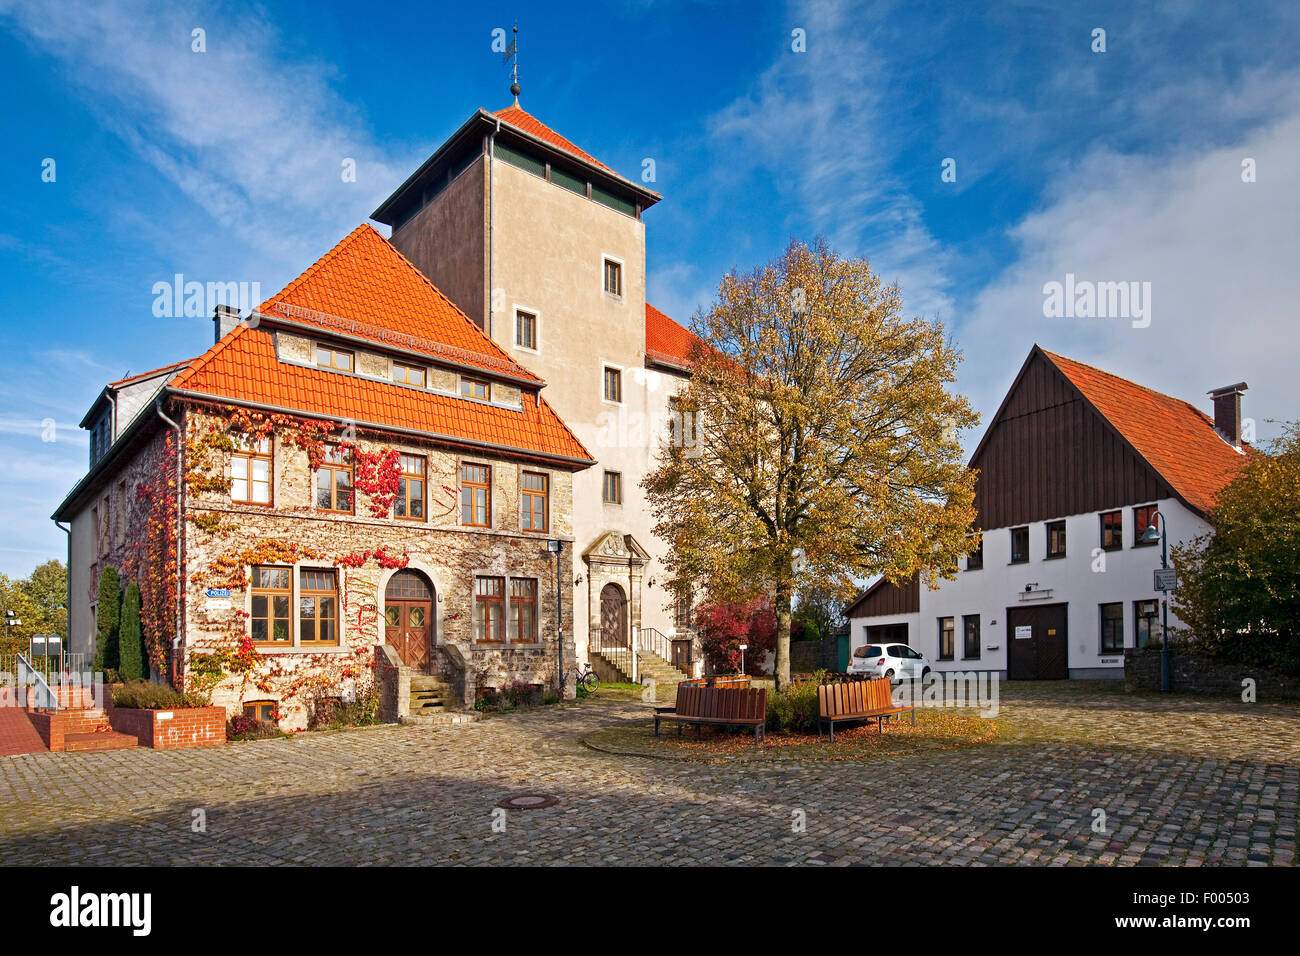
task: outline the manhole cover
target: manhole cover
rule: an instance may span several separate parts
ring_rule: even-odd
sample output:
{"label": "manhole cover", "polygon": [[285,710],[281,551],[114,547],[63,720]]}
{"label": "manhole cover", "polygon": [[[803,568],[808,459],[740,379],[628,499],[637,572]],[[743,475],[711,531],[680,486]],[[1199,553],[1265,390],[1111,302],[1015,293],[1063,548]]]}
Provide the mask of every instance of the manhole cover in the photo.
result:
{"label": "manhole cover", "polygon": [[558,798],[550,795],[538,794],[521,794],[502,799],[497,803],[498,807],[510,809],[534,809],[548,807],[558,803]]}

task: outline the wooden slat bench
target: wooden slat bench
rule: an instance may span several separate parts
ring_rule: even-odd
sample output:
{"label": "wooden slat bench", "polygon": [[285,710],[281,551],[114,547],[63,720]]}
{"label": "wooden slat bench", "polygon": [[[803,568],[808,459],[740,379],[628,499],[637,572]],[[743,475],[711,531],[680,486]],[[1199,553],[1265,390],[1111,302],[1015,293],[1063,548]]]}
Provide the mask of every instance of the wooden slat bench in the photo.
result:
{"label": "wooden slat bench", "polygon": [[877,719],[878,727],[882,727],[884,718],[910,711],[913,725],[915,724],[915,708],[897,706],[892,699],[892,681],[888,677],[868,680],[821,685],[818,690],[819,704],[819,715],[818,728],[820,738],[822,723],[829,724],[831,740],[833,744],[835,723],[840,722]]}
{"label": "wooden slat bench", "polygon": [[698,739],[703,724],[720,725],[753,726],[756,746],[765,738],[766,704],[766,689],[686,686],[678,686],[675,708],[656,708],[654,719],[654,734],[658,737],[661,721],[677,722],[679,737],[683,723],[696,725]]}

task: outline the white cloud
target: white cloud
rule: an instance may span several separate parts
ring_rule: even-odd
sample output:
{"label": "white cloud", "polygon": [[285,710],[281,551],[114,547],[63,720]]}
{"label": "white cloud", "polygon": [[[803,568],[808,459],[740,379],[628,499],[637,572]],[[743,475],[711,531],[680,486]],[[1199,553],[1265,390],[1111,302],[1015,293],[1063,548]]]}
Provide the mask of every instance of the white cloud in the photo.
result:
{"label": "white cloud", "polygon": [[[56,4],[26,0],[0,0],[0,12],[32,47],[55,58],[61,71],[84,88],[106,125],[250,252],[249,262],[265,257],[295,274],[350,230],[402,179],[412,163],[393,161],[375,144],[359,112],[331,89],[334,67],[287,56],[276,27],[256,13],[216,15],[211,8],[186,3],[162,9],[134,0],[63,0]],[[191,30],[206,29],[206,53],[191,51]],[[357,162],[357,183],[342,182],[342,162],[349,158]]]}
{"label": "white cloud", "polygon": [[[885,100],[891,77],[888,66],[889,42],[883,31],[884,4],[862,9],[823,0],[796,7],[790,12],[791,24],[806,30],[807,52],[795,53],[786,48],[757,82],[757,91],[728,105],[713,118],[710,132],[719,140],[737,139],[743,147],[736,155],[775,175],[778,188],[788,188],[795,211],[790,214],[791,231],[807,238],[808,230],[824,232],[832,247],[842,254],[866,256],[883,280],[900,284],[907,313],[945,316],[952,309],[946,274],[947,254],[924,225],[921,205],[889,167],[898,143]],[[939,158],[935,159],[934,176],[939,177]]]}
{"label": "white cloud", "polygon": [[[1263,420],[1300,418],[1293,378],[1300,359],[1300,272],[1295,265],[1300,259],[1300,190],[1300,106],[1294,97],[1280,118],[1245,135],[1238,144],[1209,150],[1173,150],[1159,155],[1125,156],[1099,150],[1088,153],[1072,168],[1063,170],[1042,206],[1010,230],[1019,252],[1017,261],[984,288],[960,322],[956,336],[966,356],[960,383],[988,419],[1033,343],[1187,400],[1208,411],[1207,390],[1245,379],[1249,384],[1244,413],[1258,421],[1261,435],[1271,434]],[[1042,285],[1068,274],[1097,281],[1151,281],[1152,309],[1150,328],[1135,328],[1124,319],[1044,319]],[[1258,182],[1242,182],[1242,159],[1256,159]],[[1230,103],[1236,94],[1225,89],[1221,94]]]}

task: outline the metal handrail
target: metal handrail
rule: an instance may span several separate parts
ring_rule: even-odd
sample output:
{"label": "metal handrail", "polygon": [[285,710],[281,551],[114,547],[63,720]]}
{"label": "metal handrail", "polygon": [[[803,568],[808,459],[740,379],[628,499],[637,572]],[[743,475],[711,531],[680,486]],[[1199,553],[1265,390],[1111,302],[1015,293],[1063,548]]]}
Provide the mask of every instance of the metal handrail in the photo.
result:
{"label": "metal handrail", "polygon": [[[19,686],[25,686],[30,683],[36,692],[35,707],[44,709],[55,710],[59,709],[59,699],[43,676],[22,653],[16,653],[18,668]],[[42,688],[47,703],[41,703]],[[27,673],[30,673],[30,681],[26,679]]]}

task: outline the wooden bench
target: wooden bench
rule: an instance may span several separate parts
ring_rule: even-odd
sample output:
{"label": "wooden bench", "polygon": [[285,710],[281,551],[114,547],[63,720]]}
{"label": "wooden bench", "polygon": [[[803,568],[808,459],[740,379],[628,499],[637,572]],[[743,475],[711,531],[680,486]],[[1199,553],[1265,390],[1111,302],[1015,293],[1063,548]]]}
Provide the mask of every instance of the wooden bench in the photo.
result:
{"label": "wooden bench", "polygon": [[679,737],[683,724],[695,724],[699,738],[703,724],[746,726],[753,726],[756,746],[765,738],[766,706],[766,689],[686,686],[678,685],[676,703],[673,708],[656,708],[654,719],[654,735],[659,735],[661,721],[677,722]]}
{"label": "wooden bench", "polygon": [[883,719],[910,711],[913,725],[915,724],[915,708],[897,706],[892,699],[892,681],[888,678],[879,678],[866,681],[858,681],[821,685],[818,690],[819,706],[818,730],[820,739],[823,722],[829,724],[831,740],[833,744],[835,723],[840,722],[877,719],[878,727],[883,727]]}

